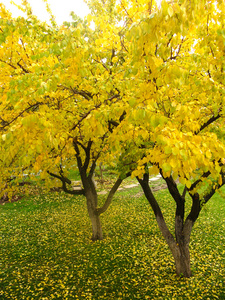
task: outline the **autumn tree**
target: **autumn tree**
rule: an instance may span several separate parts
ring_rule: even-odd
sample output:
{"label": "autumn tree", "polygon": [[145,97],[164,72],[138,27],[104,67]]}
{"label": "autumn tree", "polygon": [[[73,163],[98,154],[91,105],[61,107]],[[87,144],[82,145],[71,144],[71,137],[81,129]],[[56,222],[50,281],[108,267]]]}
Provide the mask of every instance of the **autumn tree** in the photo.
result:
{"label": "autumn tree", "polygon": [[[225,123],[224,56],[225,52],[224,39],[224,21],[225,5],[223,1],[162,1],[160,9],[154,11],[154,6],[148,6],[149,1],[139,1],[140,5],[145,4],[145,11],[141,12],[135,1],[126,2],[121,0],[118,10],[123,12],[127,24],[132,23],[126,36],[128,56],[130,60],[127,76],[127,87],[130,92],[129,103],[129,108],[123,121],[115,130],[120,134],[120,153],[121,167],[125,168],[127,172],[133,170],[132,176],[136,176],[153,210],[159,227],[174,257],[177,275],[191,276],[189,245],[192,228],[204,206],[225,183],[225,140],[224,135]],[[149,175],[161,174],[176,205],[174,224],[174,234],[169,230],[160,207],[152,191],[149,181]],[[189,197],[193,201],[189,212],[185,210]],[[183,184],[183,190],[178,183]]]}
{"label": "autumn tree", "polygon": [[[120,88],[115,83],[120,75],[119,71],[123,63],[120,57],[123,51],[119,35],[120,27],[113,11],[113,1],[102,2],[97,11],[101,18],[96,17],[93,11],[93,16],[84,21],[73,14],[74,22],[66,23],[62,27],[57,26],[47,4],[47,8],[51,17],[51,25],[41,22],[32,13],[32,9],[27,1],[23,1],[22,9],[26,12],[27,18],[20,17],[15,20],[1,3],[0,87],[1,99],[1,156],[2,182],[9,181],[13,178],[21,179],[25,171],[33,180],[44,179],[48,187],[55,185],[50,178],[54,178],[60,182],[64,191],[74,195],[81,194],[86,196],[88,214],[92,224],[93,240],[103,239],[103,235],[100,220],[100,214],[104,213],[110,204],[113,196],[126,174],[118,174],[118,178],[109,193],[102,207],[98,207],[98,196],[93,177],[97,163],[102,159],[106,163],[110,158],[110,153],[107,141],[113,130],[123,119],[124,105],[120,102],[121,98]],[[68,173],[74,168],[79,170],[82,183],[82,190],[72,190]],[[94,30],[89,27],[90,21],[94,23]],[[8,185],[9,193],[14,185]]]}

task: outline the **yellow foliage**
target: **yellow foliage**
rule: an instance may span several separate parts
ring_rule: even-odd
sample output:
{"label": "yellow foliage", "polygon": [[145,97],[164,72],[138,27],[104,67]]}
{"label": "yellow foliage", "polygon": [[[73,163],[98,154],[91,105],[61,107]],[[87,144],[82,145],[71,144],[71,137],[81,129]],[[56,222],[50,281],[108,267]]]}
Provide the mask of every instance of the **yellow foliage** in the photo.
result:
{"label": "yellow foliage", "polygon": [[[195,178],[197,170],[210,171],[217,179],[225,156],[224,127],[224,49],[224,39],[223,18],[225,11],[223,2],[181,1],[172,4],[164,0],[159,8],[156,1],[138,0],[115,2],[113,7],[104,6],[100,1],[88,1],[94,12],[86,18],[88,23],[81,21],[75,26],[63,26],[58,29],[46,0],[47,9],[52,19],[51,25],[44,24],[30,15],[29,22],[22,18],[14,19],[1,3],[0,6],[1,26],[0,68],[1,167],[12,170],[23,162],[24,167],[29,166],[36,172],[43,169],[55,168],[61,160],[65,164],[76,155],[73,140],[81,144],[80,156],[84,162],[86,154],[85,148],[90,140],[93,144],[90,156],[92,160],[99,155],[116,165],[123,155],[132,160],[125,163],[131,166],[132,176],[142,177],[145,171],[144,165],[151,165],[149,172],[154,175],[161,168],[165,177],[175,173],[190,188],[190,181],[183,178]],[[28,0],[23,2],[27,15],[31,13]],[[95,26],[92,30],[88,24],[93,22]],[[45,158],[41,157],[42,152]]]}

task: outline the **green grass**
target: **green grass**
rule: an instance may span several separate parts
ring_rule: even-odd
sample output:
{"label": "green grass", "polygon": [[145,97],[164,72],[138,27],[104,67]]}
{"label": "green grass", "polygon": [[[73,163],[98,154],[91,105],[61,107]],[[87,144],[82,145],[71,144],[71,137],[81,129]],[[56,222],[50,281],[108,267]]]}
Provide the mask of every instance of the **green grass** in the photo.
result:
{"label": "green grass", "polygon": [[[20,201],[0,206],[0,299],[40,299],[44,300],[55,299],[163,299],[225,299],[225,204],[225,200],[218,195],[211,200],[203,210],[194,228],[191,241],[191,258],[193,277],[189,279],[179,278],[175,275],[175,270],[172,257],[158,229],[152,212],[147,202],[141,193],[140,188],[136,188],[117,193],[113,202],[109,209],[102,217],[102,223],[105,236],[105,240],[94,243],[90,242],[91,228],[87,215],[84,197],[72,197],[59,192],[46,195],[34,195]],[[168,194],[165,189],[156,193],[167,220],[173,224],[173,218],[174,212],[170,213],[168,201]]]}

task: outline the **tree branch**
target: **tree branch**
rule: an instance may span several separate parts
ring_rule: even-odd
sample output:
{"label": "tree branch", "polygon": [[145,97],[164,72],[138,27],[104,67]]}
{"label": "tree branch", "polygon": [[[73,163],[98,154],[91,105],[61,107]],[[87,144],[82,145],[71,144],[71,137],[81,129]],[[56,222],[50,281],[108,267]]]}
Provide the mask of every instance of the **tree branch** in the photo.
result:
{"label": "tree branch", "polygon": [[[199,194],[197,193],[193,194],[190,194],[190,195],[192,199],[192,205],[191,210],[185,221],[186,224],[188,221],[188,220],[192,221],[193,224],[197,219],[201,210],[200,199]],[[185,227],[185,224],[184,225]]]}
{"label": "tree branch", "polygon": [[164,177],[162,172],[160,170],[160,173],[164,180],[166,181],[168,189],[170,193],[174,199],[177,204],[179,204],[184,201],[183,200],[182,196],[179,191],[177,187],[177,185],[172,176],[170,174],[170,177]]}
{"label": "tree branch", "polygon": [[69,194],[76,195],[84,195],[84,189],[78,190],[71,190],[67,189],[66,183],[71,184],[71,181],[67,178],[63,176],[60,176],[49,171],[46,172],[49,174],[49,175],[58,179],[62,182],[62,187],[63,191]]}
{"label": "tree branch", "polygon": [[221,180],[222,178],[221,183],[216,183],[218,184],[213,183],[210,190],[204,195],[202,201],[201,201],[202,206],[208,202],[218,189],[220,189],[225,183],[225,173],[221,172],[220,171]]}
{"label": "tree branch", "polygon": [[112,199],[114,195],[118,189],[123,180],[119,178],[117,180],[111,189],[105,202],[103,206],[102,207],[97,209],[98,216],[99,215],[103,213],[107,210],[110,205],[112,201]]}
{"label": "tree branch", "polygon": [[[190,195],[192,198],[192,205],[191,210],[185,221],[184,228],[185,230],[190,231],[195,221],[196,221],[203,206],[204,205],[208,202],[218,189],[222,187],[225,183],[225,173],[223,172],[220,173],[222,180],[220,184],[218,182],[217,184],[213,183],[211,187],[207,193],[203,195],[202,199],[200,199],[199,193],[190,194]],[[204,173],[206,174],[205,177],[207,177],[208,172]],[[192,225],[190,227],[190,220]]]}
{"label": "tree branch", "polygon": [[189,193],[191,193],[196,187],[199,183],[203,181],[203,178],[207,178],[211,173],[212,172],[208,171],[204,173],[203,174],[200,179],[196,180],[191,186],[188,190]]}
{"label": "tree branch", "polygon": [[93,96],[90,92],[84,91],[80,91],[74,88],[70,87],[70,89],[73,93],[75,95],[80,95],[84,97],[85,99],[90,100],[91,100]]}
{"label": "tree branch", "polygon": [[0,129],[3,129],[8,126],[12,123],[18,118],[24,114],[26,112],[35,107],[37,107],[42,104],[44,103],[38,102],[40,103],[36,103],[32,105],[31,105],[27,108],[25,109],[21,112],[9,122],[5,121],[1,118],[1,119],[4,123],[4,124]]}
{"label": "tree branch", "polygon": [[153,194],[149,185],[149,174],[145,173],[143,179],[141,179],[137,178],[137,179],[141,186],[148,201],[152,208],[156,218],[159,228],[168,244],[172,252],[173,252],[172,247],[176,242],[173,236],[169,230],[164,219],[162,212],[158,203]]}
{"label": "tree branch", "polygon": [[19,62],[17,62],[17,64],[24,72],[28,74],[29,73],[31,73],[21,65],[20,62],[22,60],[21,58]]}
{"label": "tree branch", "polygon": [[102,103],[100,103],[91,109],[80,118],[80,120],[78,120],[78,121],[70,130],[70,131],[74,131],[82,122],[83,120],[87,118],[90,113],[94,110],[100,107]]}
{"label": "tree branch", "polygon": [[0,61],[8,65],[14,69],[16,70],[18,68],[16,67],[10,63],[6,62],[1,59],[0,60]]}
{"label": "tree branch", "polygon": [[172,176],[168,177],[163,177],[162,171],[160,170],[161,175],[166,182],[167,183],[168,189],[171,195],[175,201],[176,203],[175,223],[175,232],[176,240],[179,241],[182,234],[184,224],[185,204],[185,195],[184,191],[182,195],[181,195],[177,187],[177,185]]}
{"label": "tree branch", "polygon": [[83,166],[82,161],[80,155],[80,151],[78,145],[76,137],[75,139],[74,137],[73,142],[74,148],[76,152],[76,157],[79,170],[80,174],[82,172],[82,168]]}
{"label": "tree branch", "polygon": [[88,177],[91,178],[93,177],[96,166],[96,163],[99,157],[100,157],[101,151],[96,155],[96,156],[93,161],[91,166],[90,169]]}
{"label": "tree branch", "polygon": [[208,126],[221,117],[221,116],[219,113],[217,116],[213,116],[207,121],[202,125],[198,131],[195,131],[194,135],[195,133],[196,135],[203,130]]}
{"label": "tree branch", "polygon": [[[85,119],[89,116],[92,111],[99,108],[103,103],[102,101],[101,103],[100,103],[97,105],[96,105],[83,115],[81,117],[79,121],[78,119],[78,121],[70,130],[70,132],[75,130],[82,122]],[[117,94],[115,95],[114,95],[104,101],[105,102],[111,101],[116,98],[118,99],[120,96],[121,95]]]}
{"label": "tree branch", "polygon": [[90,153],[93,141],[92,143],[92,141],[88,141],[88,144],[85,151],[86,155],[85,161],[84,162],[83,167],[85,171],[86,173],[90,162],[91,157],[90,154]]}

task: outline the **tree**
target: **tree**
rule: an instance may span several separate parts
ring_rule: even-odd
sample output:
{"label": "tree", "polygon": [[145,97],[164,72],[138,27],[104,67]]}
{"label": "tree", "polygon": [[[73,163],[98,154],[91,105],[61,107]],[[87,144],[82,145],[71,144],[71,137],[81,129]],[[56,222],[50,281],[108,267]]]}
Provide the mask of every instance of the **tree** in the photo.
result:
{"label": "tree", "polygon": [[[160,10],[147,10],[140,15],[127,34],[127,38],[130,42],[128,47],[129,69],[130,76],[127,84],[132,96],[128,99],[130,106],[126,113],[125,119],[115,130],[120,132],[121,142],[120,154],[123,161],[133,171],[132,176],[136,176],[153,210],[159,227],[174,257],[177,275],[191,276],[189,245],[191,232],[202,208],[225,183],[225,158],[224,119],[225,115],[224,62],[225,47],[224,42],[224,20],[225,6],[223,1],[175,1],[171,3],[162,1]],[[164,219],[162,212],[149,184],[149,175],[160,173],[167,184],[168,190],[176,204],[174,227],[174,236],[170,231]],[[138,10],[135,4],[129,5],[122,0],[125,19],[130,20],[138,15]],[[189,212],[185,212],[185,205],[188,200],[188,194],[192,200],[192,205]],[[178,186],[176,179],[185,186],[182,192]]]}
{"label": "tree", "polygon": [[[83,21],[73,14],[74,22],[65,24],[58,28],[50,11],[51,21],[51,26],[39,21],[33,14],[29,2],[23,1],[23,8],[27,14],[27,19],[21,18],[14,19],[1,3],[1,33],[0,60],[1,76],[0,80],[1,106],[1,168],[5,171],[1,174],[2,182],[9,181],[13,176],[18,180],[23,177],[24,170],[35,180],[40,179],[35,175],[39,174],[41,180],[45,180],[46,185],[50,187],[54,184],[49,175],[61,182],[64,191],[73,195],[82,194],[86,196],[88,213],[92,224],[92,240],[103,239],[100,215],[106,211],[110,204],[113,196],[124,178],[124,174],[118,174],[118,178],[109,193],[103,206],[98,208],[98,197],[93,177],[96,166],[101,159],[105,161],[110,160],[110,154],[107,142],[109,136],[113,134],[113,129],[123,118],[124,107],[120,101],[121,97],[119,88],[114,85],[117,79],[122,62],[119,57],[114,64],[115,56],[120,56],[123,50],[120,41],[119,31],[120,27],[115,26],[116,19],[110,2],[104,6],[104,11],[100,19],[94,17],[90,20]],[[77,191],[70,188],[71,181],[68,177],[69,171],[73,168],[78,168],[83,186],[82,190]],[[95,29],[91,29],[88,24],[92,19],[95,24]],[[12,191],[13,185],[8,185],[8,190]]]}

